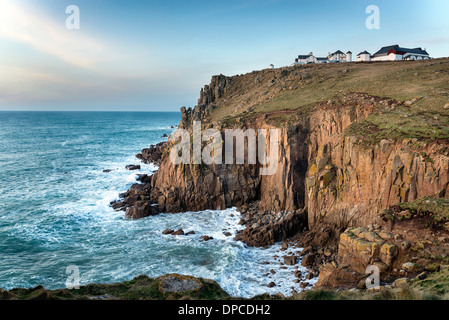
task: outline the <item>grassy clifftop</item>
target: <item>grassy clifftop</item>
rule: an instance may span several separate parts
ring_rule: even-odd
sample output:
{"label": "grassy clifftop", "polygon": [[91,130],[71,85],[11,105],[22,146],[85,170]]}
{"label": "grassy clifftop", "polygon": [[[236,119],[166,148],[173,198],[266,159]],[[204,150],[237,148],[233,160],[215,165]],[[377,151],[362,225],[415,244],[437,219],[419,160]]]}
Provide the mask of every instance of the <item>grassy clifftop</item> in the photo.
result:
{"label": "grassy clifftop", "polygon": [[175,300],[179,299],[198,300],[213,300],[230,299],[229,295],[214,281],[205,279],[178,275],[172,275],[182,280],[193,278],[191,279],[199,284],[195,287],[183,289],[181,282],[167,285],[173,287],[177,290],[168,290],[164,286],[164,280],[169,276],[165,276],[154,279],[145,275],[141,275],[129,281],[113,284],[91,284],[72,290],[65,289],[55,290],[47,290],[41,286],[29,289],[15,289],[8,291],[2,291],[0,288],[0,300]]}
{"label": "grassy clifftop", "polygon": [[243,75],[232,77],[223,96],[216,103],[216,107],[208,117],[210,121],[231,122],[263,115],[270,121],[280,126],[287,126],[297,121],[315,109],[320,103],[337,101],[349,93],[361,93],[380,98],[375,103],[384,100],[385,104],[380,104],[378,110],[362,122],[356,123],[347,130],[349,134],[357,136],[369,143],[375,143],[385,138],[394,139],[414,138],[426,140],[449,139],[449,107],[444,108],[449,102],[449,58],[423,61],[354,63],[296,66],[278,69],[257,71]]}

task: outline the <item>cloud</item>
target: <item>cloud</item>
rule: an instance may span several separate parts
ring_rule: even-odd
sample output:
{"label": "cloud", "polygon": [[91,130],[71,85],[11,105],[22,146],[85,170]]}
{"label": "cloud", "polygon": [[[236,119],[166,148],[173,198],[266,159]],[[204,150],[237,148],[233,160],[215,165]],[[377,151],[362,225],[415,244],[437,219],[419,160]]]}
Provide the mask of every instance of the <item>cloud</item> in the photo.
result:
{"label": "cloud", "polygon": [[440,38],[436,38],[424,39],[420,41],[420,42],[424,44],[448,44],[449,42],[449,37],[438,37]]}
{"label": "cloud", "polygon": [[53,19],[43,14],[28,10],[16,0],[14,2],[10,0],[0,0],[0,37],[5,37],[21,43],[24,43],[38,51],[52,55],[71,65],[84,68],[93,68],[97,62],[101,61],[104,55],[107,50],[101,42],[84,34],[81,30],[68,30],[65,26],[65,21],[61,21],[57,22]]}

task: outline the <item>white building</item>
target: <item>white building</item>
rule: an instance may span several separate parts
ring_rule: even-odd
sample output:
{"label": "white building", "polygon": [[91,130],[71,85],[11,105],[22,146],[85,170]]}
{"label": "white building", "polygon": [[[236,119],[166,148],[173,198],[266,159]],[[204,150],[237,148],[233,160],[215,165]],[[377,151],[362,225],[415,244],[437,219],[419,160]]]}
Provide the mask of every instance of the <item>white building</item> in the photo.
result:
{"label": "white building", "polygon": [[311,51],[308,55],[300,55],[295,59],[295,63],[292,65],[299,65],[312,64],[321,63],[319,64],[325,63],[348,62],[352,61],[352,52],[349,51],[345,54],[342,52],[338,50],[338,51],[332,54],[330,54],[326,57],[315,57]]}
{"label": "white building", "polygon": [[272,64],[270,64],[268,68],[269,69],[274,69],[274,65]]}
{"label": "white building", "polygon": [[331,54],[330,52],[327,58],[331,62],[351,62],[352,60],[352,52],[350,51],[349,50],[346,54],[339,50],[337,50],[337,51]]}
{"label": "white building", "polygon": [[369,52],[365,51],[364,51],[360,53],[359,53],[356,58],[356,61],[359,62],[366,62],[371,61],[371,54]]}
{"label": "white building", "polygon": [[304,65],[304,64],[308,64],[317,63],[317,58],[314,57],[313,52],[311,52],[307,55],[299,55],[297,59],[295,59],[295,64]]}
{"label": "white building", "polygon": [[329,60],[326,58],[315,58],[317,59],[317,63],[329,63]]}
{"label": "white building", "polygon": [[371,61],[390,61],[413,60],[417,60],[430,59],[430,57],[426,50],[421,48],[416,48],[412,49],[399,47],[399,45],[395,45],[391,46],[387,46],[382,48],[372,56]]}
{"label": "white building", "polygon": [[[373,55],[366,51],[359,53],[356,58],[356,62],[381,61],[389,61],[412,60],[416,60],[431,59],[425,49],[419,48],[409,49],[400,47],[396,45],[381,48],[380,50]],[[331,53],[330,52],[326,58],[315,57],[311,51],[308,55],[300,55],[295,59],[295,63],[292,65],[301,65],[321,63],[329,63],[352,62],[352,52],[348,51],[346,54],[339,50],[335,51],[337,52]]]}

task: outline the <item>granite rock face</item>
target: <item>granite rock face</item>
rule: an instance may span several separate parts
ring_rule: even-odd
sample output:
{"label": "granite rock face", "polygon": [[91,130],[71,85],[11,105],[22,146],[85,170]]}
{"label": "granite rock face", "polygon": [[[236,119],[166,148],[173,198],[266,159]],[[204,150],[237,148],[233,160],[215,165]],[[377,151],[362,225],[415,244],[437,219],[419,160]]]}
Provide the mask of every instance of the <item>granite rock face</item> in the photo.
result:
{"label": "granite rock face", "polygon": [[[374,112],[379,99],[361,94],[348,94],[343,102],[329,102],[318,106],[306,117],[290,128],[280,128],[278,171],[272,176],[260,176],[260,167],[253,165],[173,165],[168,157],[162,160],[160,169],[152,180],[153,201],[158,204],[160,211],[179,212],[190,210],[219,209],[246,204],[253,201],[260,201],[260,209],[274,212],[299,210],[307,206],[310,229],[318,223],[329,223],[341,229],[351,226],[366,226],[377,219],[378,212],[398,203],[411,201],[426,196],[449,197],[449,168],[448,141],[425,143],[409,139],[397,142],[385,140],[369,148],[359,145],[356,137],[346,135],[345,130],[353,123],[364,119]],[[241,122],[230,129],[276,129],[262,117],[254,117],[251,122]],[[228,81],[218,77],[209,88],[225,88]],[[201,101],[218,101],[215,94]],[[200,109],[196,109],[195,114],[202,118]],[[190,115],[185,120],[191,121]],[[225,89],[215,89],[221,92]]]}
{"label": "granite rock face", "polygon": [[424,196],[449,197],[449,170],[448,141],[438,141],[431,143],[424,143],[414,139],[407,139],[396,142],[384,139],[374,146],[359,146],[356,137],[344,135],[344,130],[353,122],[362,117],[366,117],[372,107],[360,105],[344,109],[328,109],[311,117],[311,142],[309,150],[309,168],[307,174],[307,201],[309,212],[309,222],[311,226],[318,223],[327,222],[344,228],[350,226],[365,226],[376,221],[378,212],[398,203],[409,202]]}
{"label": "granite rock face", "polygon": [[164,152],[169,144],[166,142],[162,142],[156,145],[152,145],[148,148],[143,149],[140,153],[135,156],[143,162],[149,164],[151,163],[157,166],[159,166]]}
{"label": "granite rock face", "polygon": [[[320,103],[287,127],[275,123],[269,119],[277,116],[290,117],[290,111],[278,111],[267,115],[259,114],[238,120],[232,124],[209,121],[212,111],[218,110],[230,98],[235,99],[240,86],[236,77],[214,76],[210,84],[202,89],[197,107],[190,109],[181,108],[182,119],[179,127],[192,132],[193,121],[202,121],[202,131],[213,128],[222,132],[226,129],[238,130],[279,129],[278,169],[273,176],[260,175],[261,165],[243,164],[217,164],[211,165],[173,164],[169,155],[174,142],[170,139],[165,143],[145,149],[137,156],[145,162],[158,164],[160,168],[143,187],[134,187],[127,195],[127,217],[138,218],[162,212],[180,212],[241,207],[257,200],[259,212],[301,212],[308,216],[299,222],[287,227],[272,223],[269,229],[257,228],[247,224],[247,230],[239,236],[250,245],[264,245],[280,240],[304,229],[304,222],[311,230],[320,225],[329,225],[338,233],[350,227],[366,227],[379,219],[379,212],[393,205],[426,196],[449,198],[449,141],[420,142],[415,139],[406,139],[402,141],[384,140],[370,146],[360,145],[356,136],[346,134],[351,124],[364,120],[371,114],[378,111],[380,105],[394,106],[400,102],[382,100],[365,94],[351,93],[343,95],[338,99]],[[278,230],[271,235],[270,230]]]}

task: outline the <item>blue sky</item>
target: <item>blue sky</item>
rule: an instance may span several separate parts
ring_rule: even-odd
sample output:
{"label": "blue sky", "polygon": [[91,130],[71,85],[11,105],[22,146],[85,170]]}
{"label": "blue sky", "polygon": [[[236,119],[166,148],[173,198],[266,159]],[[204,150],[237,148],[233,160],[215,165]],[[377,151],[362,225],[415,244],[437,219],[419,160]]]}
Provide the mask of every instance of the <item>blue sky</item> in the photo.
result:
{"label": "blue sky", "polygon": [[[318,56],[324,56],[331,51],[351,51],[355,54],[368,49],[372,54],[382,46],[396,44],[406,47],[424,47],[434,57],[449,56],[449,1],[433,0],[428,1],[402,0],[389,1],[379,0],[302,1],[298,0],[183,1],[63,0],[0,0],[0,110],[96,110],[177,111],[182,106],[194,106],[199,96],[200,88],[209,82],[213,74],[235,75],[265,68],[272,62],[276,67],[290,65],[298,54],[313,52]],[[78,5],[81,16],[81,30],[67,30],[65,26],[66,15],[65,10],[68,5]],[[364,24],[368,16],[365,12],[367,5],[377,5],[380,10],[380,30],[368,30]]]}

